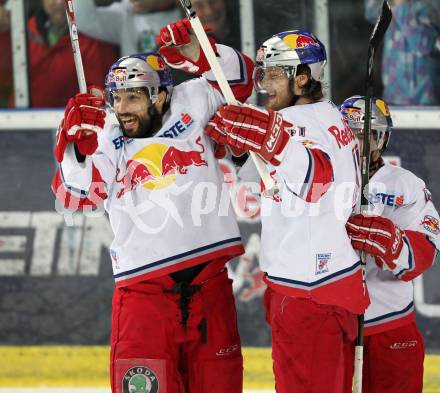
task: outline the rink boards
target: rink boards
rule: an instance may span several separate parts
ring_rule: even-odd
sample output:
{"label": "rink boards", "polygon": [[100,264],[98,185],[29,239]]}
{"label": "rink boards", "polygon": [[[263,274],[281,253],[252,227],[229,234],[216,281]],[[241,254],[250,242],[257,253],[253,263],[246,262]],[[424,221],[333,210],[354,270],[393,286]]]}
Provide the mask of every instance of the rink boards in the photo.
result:
{"label": "rink boards", "polygon": [[[86,387],[105,388],[108,384],[108,343],[110,332],[111,298],[114,285],[108,249],[112,236],[107,217],[76,217],[72,226],[67,226],[63,218],[57,211],[49,186],[56,166],[52,157],[54,132],[47,128],[58,120],[45,116],[47,125],[36,118],[34,122],[44,129],[30,131],[11,123],[15,117],[8,120],[12,129],[2,130],[3,143],[0,147],[0,182],[2,189],[0,196],[0,361],[0,393],[13,393],[18,391],[4,387]],[[242,342],[245,347],[245,389],[273,389],[270,353],[270,332],[264,319],[262,307],[262,298],[265,288],[258,266],[260,224],[258,219],[248,218],[240,221],[240,227],[247,254],[233,262],[228,269],[234,281],[234,293],[237,303],[239,325]],[[429,186],[435,203],[440,207],[440,179],[437,172],[440,147],[440,132],[434,129],[415,131],[403,128],[394,132],[389,153],[393,159],[425,180]],[[415,300],[418,324],[425,339],[427,349],[430,354],[440,353],[440,263],[415,283]],[[425,392],[440,392],[440,356],[428,355],[425,364]],[[225,164],[225,171],[233,171]],[[234,172],[229,178],[234,181]]]}
{"label": "rink boards", "polygon": [[[11,393],[15,392],[14,388],[50,387],[55,388],[70,387],[81,388],[104,388],[108,386],[109,380],[108,368],[109,360],[109,348],[102,346],[52,346],[30,347],[13,346],[9,347],[0,347],[0,393],[5,392],[2,388],[9,387]],[[270,390],[274,387],[270,349],[266,348],[245,347],[243,351],[244,359],[244,387],[248,390]],[[424,393],[440,393],[440,355],[427,355],[425,362],[425,384]]]}

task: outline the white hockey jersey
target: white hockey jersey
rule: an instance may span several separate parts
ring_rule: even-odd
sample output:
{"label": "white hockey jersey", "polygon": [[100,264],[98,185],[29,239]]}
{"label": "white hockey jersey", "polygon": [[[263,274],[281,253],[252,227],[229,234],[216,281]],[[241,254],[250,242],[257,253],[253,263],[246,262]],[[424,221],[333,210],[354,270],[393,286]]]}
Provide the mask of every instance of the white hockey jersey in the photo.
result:
{"label": "white hockey jersey", "polygon": [[281,111],[284,119],[294,124],[295,131],[289,143],[287,152],[280,166],[271,168],[272,173],[280,189],[278,196],[262,198],[262,247],[260,260],[261,270],[267,273],[265,279],[268,285],[277,291],[290,296],[311,298],[318,303],[340,306],[354,313],[362,313],[368,303],[368,297],[363,290],[359,257],[351,246],[345,227],[346,222],[351,213],[356,200],[359,187],[359,163],[358,144],[352,131],[344,124],[336,107],[329,100],[315,103],[290,107]]}
{"label": "white hockey jersey", "polygon": [[386,163],[372,177],[369,184],[369,199],[372,206],[372,213],[388,218],[395,224],[405,231],[404,246],[397,262],[397,267],[393,271],[380,269],[371,257],[367,257],[366,274],[366,280],[371,302],[365,313],[365,327],[364,334],[369,335],[395,328],[409,323],[414,320],[413,287],[412,280],[430,267],[433,263],[440,247],[440,237],[439,216],[431,200],[431,195],[422,180],[409,171]]}
{"label": "white hockey jersey", "polygon": [[[235,217],[231,208],[228,188],[223,181],[223,177],[213,153],[213,143],[204,133],[204,126],[219,106],[224,103],[223,97],[204,77],[183,83],[174,88],[169,110],[164,115],[162,127],[153,138],[126,139],[118,125],[107,125],[98,138],[99,149],[82,164],[77,163],[73,145],[69,145],[58,173],[52,184],[58,199],[63,198],[66,206],[74,199],[79,200],[81,205],[94,204],[102,198],[115,236],[110,248],[116,286],[125,286],[136,282],[163,275],[224,256],[226,261],[240,254],[244,251]],[[246,68],[237,52],[233,51],[231,56],[237,59],[235,66],[236,75],[230,68],[226,75],[237,82],[250,83],[245,74]]]}

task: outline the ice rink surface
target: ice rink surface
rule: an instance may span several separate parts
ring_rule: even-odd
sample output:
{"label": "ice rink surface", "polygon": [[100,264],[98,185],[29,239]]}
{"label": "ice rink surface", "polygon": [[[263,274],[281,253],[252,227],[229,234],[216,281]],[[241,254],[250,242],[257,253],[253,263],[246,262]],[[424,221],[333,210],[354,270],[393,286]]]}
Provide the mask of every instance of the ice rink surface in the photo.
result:
{"label": "ice rink surface", "polygon": [[[65,387],[59,388],[14,388],[0,388],[0,393],[110,393],[110,389],[102,388],[63,388]],[[255,390],[244,390],[243,393],[274,393],[274,390]]]}

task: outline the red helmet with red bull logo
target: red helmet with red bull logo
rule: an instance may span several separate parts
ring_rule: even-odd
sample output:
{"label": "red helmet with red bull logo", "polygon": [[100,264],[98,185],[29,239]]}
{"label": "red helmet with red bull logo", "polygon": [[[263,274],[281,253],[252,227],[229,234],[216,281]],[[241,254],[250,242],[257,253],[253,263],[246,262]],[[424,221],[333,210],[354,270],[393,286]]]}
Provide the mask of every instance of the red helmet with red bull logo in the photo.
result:
{"label": "red helmet with red bull logo", "polygon": [[273,35],[270,39],[266,40],[257,51],[256,62],[256,67],[254,73],[254,81],[257,89],[261,89],[260,83],[264,78],[265,69],[277,67],[288,73],[287,77],[296,76],[298,65],[305,64],[309,66],[312,78],[317,81],[321,80],[327,59],[325,45],[314,35],[304,31],[296,30],[292,30]]}
{"label": "red helmet with red bull logo", "polygon": [[[378,149],[384,151],[388,145],[391,135],[393,124],[390,112],[388,106],[385,101],[380,98],[372,97],[371,126],[376,142]],[[364,128],[365,112],[365,103],[366,97],[357,95],[346,99],[340,107],[340,111],[350,128],[357,134],[362,133]]]}
{"label": "red helmet with red bull logo", "polygon": [[122,57],[110,67],[109,71],[106,76],[105,81],[107,103],[112,107],[113,103],[112,91],[120,89],[139,88],[147,88],[150,100],[154,104],[157,100],[160,88],[164,88],[168,91],[167,102],[170,99],[173,87],[173,81],[170,69],[159,54],[150,51],[150,53],[136,54]]}

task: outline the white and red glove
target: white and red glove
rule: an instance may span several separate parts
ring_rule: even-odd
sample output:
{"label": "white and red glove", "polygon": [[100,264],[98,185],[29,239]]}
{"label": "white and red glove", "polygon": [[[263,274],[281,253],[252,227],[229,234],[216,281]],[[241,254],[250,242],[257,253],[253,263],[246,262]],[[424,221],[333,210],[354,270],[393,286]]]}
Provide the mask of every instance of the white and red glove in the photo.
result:
{"label": "white and red glove", "polygon": [[347,232],[351,240],[352,247],[360,251],[364,251],[373,256],[378,267],[393,270],[397,267],[395,261],[398,259],[404,245],[403,240],[404,232],[390,220],[381,216],[368,216],[361,214],[356,214],[349,219],[346,225]]}
{"label": "white and red glove", "polygon": [[234,105],[226,105],[219,109],[205,128],[205,132],[219,144],[226,144],[236,149],[243,150],[250,150],[260,155],[263,160],[276,166],[280,165],[280,160],[289,140],[290,136],[288,129],[294,125],[284,120],[281,114],[275,111],[262,109],[249,105]]}
{"label": "white and red glove", "polygon": [[216,142],[215,151],[215,158],[220,159],[225,158],[229,151],[233,157],[239,157],[243,156],[246,152],[245,150],[239,149],[234,146],[228,145],[226,131],[222,127],[222,121],[218,110],[210,120],[205,128],[205,132]]}
{"label": "white and red glove", "polygon": [[[190,36],[192,29],[189,19],[185,18],[183,20],[173,23],[161,28],[159,35],[156,38],[156,42],[159,46],[159,52],[169,66],[176,69],[180,69],[186,72],[193,73],[199,75],[210,70],[209,64],[203,51],[201,49],[198,60],[193,60],[183,55],[179,49],[180,46],[189,44],[193,41]],[[215,39],[210,36],[208,38],[215,53],[217,53]],[[206,27],[205,31],[209,31]]]}
{"label": "white and red glove", "polygon": [[104,108],[104,99],[88,93],[81,93],[70,99],[67,103],[63,119],[57,131],[55,151],[56,160],[60,163],[63,159],[65,150],[69,143],[75,143],[80,154],[84,156],[93,154],[98,147],[97,132],[101,131],[104,126],[106,114]]}

